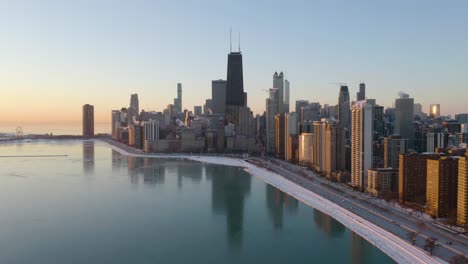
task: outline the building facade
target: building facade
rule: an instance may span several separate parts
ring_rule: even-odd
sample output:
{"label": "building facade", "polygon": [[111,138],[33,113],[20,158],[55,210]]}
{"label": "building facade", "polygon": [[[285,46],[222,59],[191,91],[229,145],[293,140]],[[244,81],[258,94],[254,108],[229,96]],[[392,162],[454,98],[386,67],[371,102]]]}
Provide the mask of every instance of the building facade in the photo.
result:
{"label": "building facade", "polygon": [[351,133],[351,184],[362,191],[367,187],[367,176],[368,170],[372,168],[373,148],[373,107],[365,101],[360,101],[352,104]]}
{"label": "building facade", "polygon": [[83,137],[87,138],[95,136],[94,135],[94,107],[93,105],[85,104],[82,108],[82,133]]}

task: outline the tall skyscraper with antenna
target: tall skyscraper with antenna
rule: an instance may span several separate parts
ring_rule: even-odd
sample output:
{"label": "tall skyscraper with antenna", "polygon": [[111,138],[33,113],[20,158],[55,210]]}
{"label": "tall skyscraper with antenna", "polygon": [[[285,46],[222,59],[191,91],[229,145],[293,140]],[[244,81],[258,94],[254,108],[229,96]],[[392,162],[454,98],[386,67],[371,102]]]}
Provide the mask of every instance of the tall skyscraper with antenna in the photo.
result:
{"label": "tall skyscraper with antenna", "polygon": [[226,85],[226,105],[237,106],[244,106],[244,95],[243,76],[242,55],[240,49],[240,40],[239,43],[239,49],[236,53],[232,51],[232,40],[231,38],[230,48],[230,52],[228,55],[227,76]]}

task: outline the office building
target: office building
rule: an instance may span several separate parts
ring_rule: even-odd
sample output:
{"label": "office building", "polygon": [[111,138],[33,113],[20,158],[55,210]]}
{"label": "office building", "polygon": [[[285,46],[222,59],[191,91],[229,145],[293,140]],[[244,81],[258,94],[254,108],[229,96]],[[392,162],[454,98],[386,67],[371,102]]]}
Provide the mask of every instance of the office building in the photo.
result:
{"label": "office building", "polygon": [[351,123],[350,104],[350,100],[348,88],[347,86],[341,85],[340,90],[338,102],[338,119],[341,124],[341,125],[345,130],[350,131],[351,129]]}
{"label": "office building", "polygon": [[278,91],[278,113],[282,114],[286,112],[285,110],[284,101],[284,75],[281,71],[279,75],[276,71],[273,76],[273,88],[276,88]]}
{"label": "office building", "polygon": [[207,99],[206,98],[205,103],[203,106],[203,114],[206,115],[211,115],[213,112],[213,106],[212,99]]}
{"label": "office building", "polygon": [[397,98],[395,102],[395,115],[394,130],[395,128],[394,134],[399,134],[403,138],[408,138],[409,148],[413,148],[414,140],[413,117],[414,119],[414,98],[409,98],[409,94],[400,93],[400,98]]}
{"label": "office building", "polygon": [[457,200],[457,224],[462,225],[468,224],[468,153],[466,153],[465,156],[459,158],[458,169],[458,177]]}
{"label": "office building", "polygon": [[423,117],[422,105],[419,103],[414,103],[414,112],[413,114],[414,116]]}
{"label": "office building", "polygon": [[321,118],[321,107],[320,103],[316,102],[313,102],[301,107],[300,118],[301,116],[301,122],[308,121],[319,121]]}
{"label": "office building", "polygon": [[136,112],[138,114],[140,113],[139,104],[138,94],[131,94],[130,103],[130,107],[134,107],[133,108]]}
{"label": "office building", "polygon": [[365,92],[366,88],[365,83],[360,83],[359,86],[359,91],[357,93],[357,101],[367,100],[366,99],[366,94]]}
{"label": "office building", "polygon": [[83,137],[87,138],[95,136],[94,135],[94,107],[93,105],[85,104],[82,108],[82,127]]}
{"label": "office building", "polygon": [[422,154],[412,153],[410,154],[400,154],[399,159],[399,185],[398,183],[399,201],[402,203],[409,202],[413,202],[421,205],[425,204],[426,197],[427,179],[427,160],[432,159],[438,159],[440,155],[438,154],[432,154],[426,153]]}
{"label": "office building", "polygon": [[303,107],[309,104],[309,101],[307,100],[297,100],[295,103],[295,112],[298,113],[299,117],[298,116],[300,122],[302,122],[301,111],[302,107]]}
{"label": "office building", "polygon": [[177,112],[181,112],[183,111],[182,102],[182,85],[181,83],[177,83],[177,98],[174,98],[174,107]]}
{"label": "office building", "polygon": [[440,116],[440,104],[430,104],[429,114],[431,118],[439,118]]}
{"label": "office building", "polygon": [[446,217],[454,210],[456,210],[457,204],[457,191],[458,169],[458,158],[445,156],[432,160],[427,160],[427,180],[426,203],[427,213],[434,217]]}
{"label": "office building", "polygon": [[278,104],[279,100],[278,95],[278,89],[272,87],[269,91],[269,97],[266,101],[266,151],[269,153],[275,153],[275,116],[278,112]]}
{"label": "office building", "polygon": [[402,136],[396,135],[392,135],[384,139],[384,167],[387,168],[399,169],[399,155],[402,154],[406,154],[408,150],[408,140],[401,137]]}
{"label": "office building", "polygon": [[351,122],[351,184],[362,191],[367,187],[367,176],[368,170],[372,168],[373,156],[373,107],[365,101],[360,101],[352,104],[351,115],[352,113]]}
{"label": "office building", "polygon": [[286,79],[284,83],[284,109],[285,113],[289,113],[290,109],[290,82]]}
{"label": "office building", "polygon": [[398,182],[398,168],[394,169],[395,168],[377,168],[373,169],[369,169],[367,178],[367,192],[368,192],[377,197],[381,197],[387,194],[393,194],[397,192]]}
{"label": "office building", "polygon": [[230,52],[228,55],[227,73],[226,88],[226,105],[235,106],[245,106],[244,101],[245,97],[244,93],[243,74],[242,55],[240,51],[236,52]]}
{"label": "office building", "polygon": [[224,116],[226,104],[226,89],[227,81],[225,80],[213,80],[212,83],[212,107],[213,105],[212,112],[215,114],[223,114]]}

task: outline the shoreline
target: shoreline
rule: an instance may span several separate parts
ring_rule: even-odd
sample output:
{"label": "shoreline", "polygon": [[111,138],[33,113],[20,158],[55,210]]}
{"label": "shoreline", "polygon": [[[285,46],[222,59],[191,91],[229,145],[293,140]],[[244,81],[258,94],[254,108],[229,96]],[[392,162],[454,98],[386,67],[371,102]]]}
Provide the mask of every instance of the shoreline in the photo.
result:
{"label": "shoreline", "polygon": [[267,170],[238,158],[218,156],[209,156],[178,154],[142,154],[132,153],[106,141],[97,139],[97,140],[107,144],[114,150],[125,156],[170,159],[182,159],[204,163],[241,167],[247,172],[253,176],[275,187],[299,200],[307,205],[316,209],[330,216],[360,236],[379,249],[395,261],[399,263],[446,263],[446,262],[433,256],[429,256],[426,252],[391,233],[346,209],[311,191],[295,183],[276,173]]}

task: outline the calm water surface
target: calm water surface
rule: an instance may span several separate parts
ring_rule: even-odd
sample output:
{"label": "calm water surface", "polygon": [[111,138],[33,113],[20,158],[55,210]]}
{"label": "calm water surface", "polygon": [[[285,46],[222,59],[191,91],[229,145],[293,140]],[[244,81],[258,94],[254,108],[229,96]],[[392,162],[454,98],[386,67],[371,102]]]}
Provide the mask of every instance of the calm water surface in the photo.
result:
{"label": "calm water surface", "polygon": [[0,144],[0,156],[13,155],[32,155],[65,154],[69,156],[50,158],[0,157],[0,263],[287,263],[394,263],[389,257],[327,215],[311,208],[288,195],[235,167],[203,164],[184,161],[126,157],[115,152],[104,143],[97,141],[41,141],[21,144]]}

